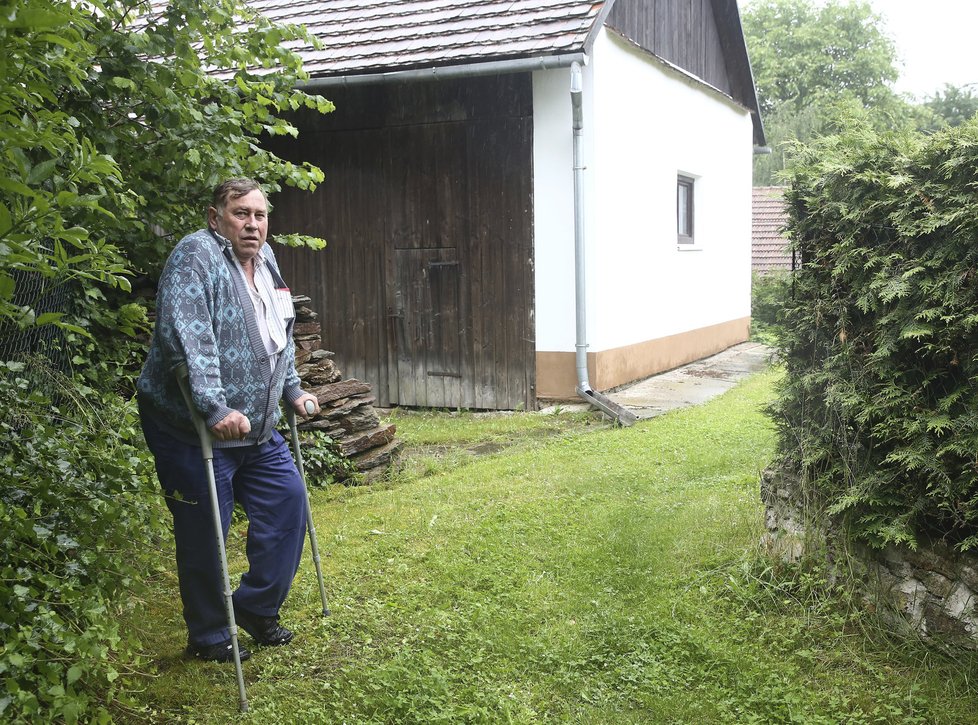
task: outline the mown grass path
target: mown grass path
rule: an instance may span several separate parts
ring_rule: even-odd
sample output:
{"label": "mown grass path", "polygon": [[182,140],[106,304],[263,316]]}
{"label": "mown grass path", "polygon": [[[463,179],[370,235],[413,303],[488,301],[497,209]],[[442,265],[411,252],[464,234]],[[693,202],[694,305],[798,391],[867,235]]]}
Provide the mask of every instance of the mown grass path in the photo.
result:
{"label": "mown grass path", "polygon": [[[321,619],[314,569],[306,559],[282,616],[298,633],[288,648],[259,650],[245,668],[252,710],[244,721],[266,723],[782,723],[970,722],[978,709],[975,659],[950,658],[888,641],[856,607],[824,597],[817,569],[780,579],[757,555],[762,516],[757,477],[773,455],[773,429],[761,410],[771,398],[776,372],[758,375],[709,404],[619,429],[579,416],[399,414],[395,420],[409,448],[403,471],[387,484],[312,493],[333,616]],[[237,721],[233,668],[186,662],[178,655],[184,643],[173,574],[154,584],[158,596],[138,613],[142,639],[157,657],[154,675],[126,679],[142,709],[120,711],[120,719],[210,723]],[[233,568],[242,566],[240,525],[232,536]]]}

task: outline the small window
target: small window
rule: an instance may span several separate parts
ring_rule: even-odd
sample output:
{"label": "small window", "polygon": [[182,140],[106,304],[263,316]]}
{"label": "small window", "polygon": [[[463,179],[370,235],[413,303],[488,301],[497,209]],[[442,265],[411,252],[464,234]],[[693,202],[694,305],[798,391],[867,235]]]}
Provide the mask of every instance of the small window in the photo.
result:
{"label": "small window", "polygon": [[694,240],[694,179],[679,174],[677,182],[677,221],[678,243],[683,244],[693,244]]}

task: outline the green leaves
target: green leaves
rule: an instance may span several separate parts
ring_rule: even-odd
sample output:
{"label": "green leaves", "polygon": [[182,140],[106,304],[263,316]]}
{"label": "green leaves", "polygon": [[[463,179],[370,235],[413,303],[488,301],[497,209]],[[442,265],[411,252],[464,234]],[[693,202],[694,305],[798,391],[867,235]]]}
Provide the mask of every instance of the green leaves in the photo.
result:
{"label": "green leaves", "polygon": [[134,402],[121,400],[114,392],[98,394],[75,387],[69,399],[57,404],[39,392],[54,373],[39,365],[0,364],[0,479],[0,595],[5,603],[0,622],[5,633],[0,655],[0,707],[5,722],[52,722],[105,721],[113,693],[112,682],[119,677],[115,659],[133,660],[137,655],[131,643],[121,640],[116,619],[139,576],[145,553],[154,550],[164,522],[149,455],[141,441]]}
{"label": "green leaves", "polygon": [[132,272],[152,273],[161,267],[169,245],[162,243],[159,232],[180,235],[200,226],[210,191],[219,180],[234,175],[252,175],[274,190],[285,184],[313,190],[323,174],[312,165],[285,163],[259,146],[262,135],[296,132],[281,115],[302,106],[327,113],[333,107],[327,100],[295,89],[303,74],[299,57],[286,46],[296,41],[316,44],[301,27],[275,26],[235,0],[174,0],[165,6],[140,5],[140,12],[151,12],[135,26],[130,6],[107,3],[94,6],[57,0],[15,0],[0,16],[0,324],[31,319],[36,315],[12,303],[12,269],[38,273],[53,284],[128,288]]}
{"label": "green leaves", "polygon": [[918,537],[936,537],[957,543],[963,549],[978,546],[978,468],[974,454],[978,447],[978,338],[974,335],[978,322],[978,199],[971,190],[978,172],[978,119],[930,137],[875,133],[864,119],[852,118],[846,131],[801,149],[786,196],[790,215],[789,230],[803,263],[784,293],[780,345],[789,372],[777,408],[783,464],[801,470],[822,510],[847,518],[857,536],[878,545],[890,542],[914,543]]}
{"label": "green leaves", "polygon": [[[743,11],[743,23],[768,143],[775,153],[755,157],[755,185],[782,183],[781,173],[794,154],[796,141],[808,142],[837,128],[848,109],[860,109],[877,129],[919,128],[934,122],[934,113],[926,107],[912,105],[894,91],[891,85],[898,77],[897,51],[880,18],[868,3],[839,0],[817,3],[806,0],[753,0]],[[902,180],[896,176],[891,183],[899,184]]]}
{"label": "green leaves", "polygon": [[[139,658],[117,631],[115,602],[138,581],[138,544],[156,535],[163,518],[132,403],[121,399],[143,354],[149,323],[145,307],[127,297],[134,274],[152,280],[177,237],[202,226],[211,189],[227,176],[252,175],[273,191],[285,184],[312,190],[324,177],[312,164],[284,162],[260,146],[266,135],[296,132],[284,115],[302,107],[328,113],[332,103],[294,88],[304,76],[298,56],[286,46],[291,43],[316,44],[300,27],[275,27],[236,0],[172,0],[164,5],[42,0],[10,0],[0,12],[0,340],[15,336],[19,328],[56,325],[62,334],[56,343],[77,372],[75,378],[20,363],[0,363],[0,599],[5,604],[0,615],[0,719],[16,722],[106,722],[111,717],[105,705],[119,696],[115,658],[130,662]],[[51,310],[44,302],[56,292],[71,302]],[[59,410],[37,390],[59,390]],[[322,242],[295,235],[290,242],[320,247]],[[152,13],[136,22],[134,12]]]}
{"label": "green leaves", "polygon": [[897,80],[896,49],[891,39],[883,33],[881,20],[866,3],[850,3],[834,0],[818,6],[803,0],[755,0],[743,13],[744,28],[748,38],[751,62],[763,112],[767,113],[785,102],[799,108],[816,101],[820,94],[837,97],[842,92],[854,92],[868,106],[886,89],[886,84]]}
{"label": "green leaves", "polygon": [[927,130],[933,131],[948,126],[958,126],[978,114],[978,93],[972,90],[972,86],[957,87],[946,83],[943,88],[925,101],[925,106],[934,112],[935,117],[933,122]]}

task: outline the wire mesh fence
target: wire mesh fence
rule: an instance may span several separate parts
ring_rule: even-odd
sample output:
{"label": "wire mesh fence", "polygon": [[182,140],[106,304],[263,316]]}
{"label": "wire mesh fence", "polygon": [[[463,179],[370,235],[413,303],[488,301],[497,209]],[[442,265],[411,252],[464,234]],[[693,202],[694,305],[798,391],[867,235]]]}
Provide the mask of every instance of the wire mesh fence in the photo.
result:
{"label": "wire mesh fence", "polygon": [[[59,386],[56,380],[69,373],[71,362],[64,331],[53,324],[19,326],[14,322],[0,323],[0,361],[24,363],[24,369],[17,373],[51,396],[56,397]],[[51,281],[36,273],[13,271],[11,275],[16,285],[13,302],[16,306],[33,308],[36,317],[46,313],[66,312],[71,302],[72,290],[67,284],[51,285]]]}

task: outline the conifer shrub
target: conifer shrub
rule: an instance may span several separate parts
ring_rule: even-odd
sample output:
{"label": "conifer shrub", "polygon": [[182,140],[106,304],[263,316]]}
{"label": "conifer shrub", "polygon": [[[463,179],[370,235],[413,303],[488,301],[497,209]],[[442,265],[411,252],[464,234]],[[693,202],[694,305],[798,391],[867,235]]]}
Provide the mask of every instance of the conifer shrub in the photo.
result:
{"label": "conifer shrub", "polygon": [[788,230],[803,262],[785,299],[779,349],[787,371],[775,413],[779,428],[780,465],[798,474],[821,511],[848,525],[855,536],[878,547],[895,541],[914,546],[923,539],[941,538],[963,550],[978,550],[978,116],[964,125],[929,136],[878,134],[857,118],[847,119],[840,132],[798,151],[786,197],[789,214]]}

